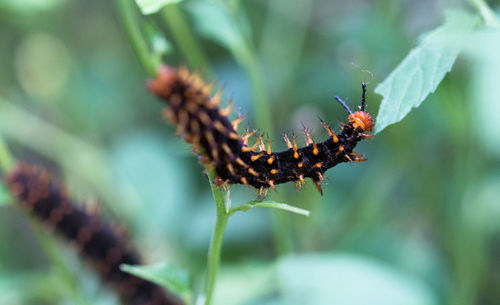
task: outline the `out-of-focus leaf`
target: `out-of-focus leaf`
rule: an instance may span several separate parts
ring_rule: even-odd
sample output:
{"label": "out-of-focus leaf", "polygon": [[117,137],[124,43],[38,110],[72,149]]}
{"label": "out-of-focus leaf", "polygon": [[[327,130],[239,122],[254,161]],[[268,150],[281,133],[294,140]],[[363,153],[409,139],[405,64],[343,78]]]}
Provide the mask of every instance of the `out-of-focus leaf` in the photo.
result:
{"label": "out-of-focus leaf", "polygon": [[209,1],[198,1],[189,3],[186,7],[193,16],[197,30],[203,35],[210,39],[214,40],[222,45],[231,51],[238,61],[242,62],[245,61],[244,57],[248,56],[249,46],[247,42],[249,34],[242,25],[235,20],[234,15],[229,11],[227,7],[215,2]]}
{"label": "out-of-focus leaf", "polygon": [[284,203],[279,203],[271,200],[267,200],[263,201],[254,200],[230,209],[230,215],[237,211],[247,211],[254,207],[266,207],[284,210],[301,215],[305,216],[309,216],[310,212],[307,210],[292,206],[288,204]]}
{"label": "out-of-focus leaf", "polygon": [[8,191],[3,183],[0,183],[0,206],[4,206],[8,205],[12,202],[10,192]]}
{"label": "out-of-focus leaf", "polygon": [[459,45],[449,43],[448,36],[458,37],[471,31],[478,22],[478,18],[462,11],[454,10],[446,13],[446,21],[442,26],[426,34],[418,46],[411,51],[406,57],[390,74],[386,79],[375,88],[375,92],[384,96],[376,120],[375,133],[379,132],[389,125],[397,122],[404,118],[414,107],[418,107],[429,94],[434,92],[446,73],[450,71],[461,49]]}
{"label": "out-of-focus leaf", "polygon": [[[191,178],[190,172],[185,170],[187,164],[181,156],[191,153],[187,147],[179,146],[175,139],[167,141],[154,131],[149,129],[143,130],[138,129],[115,141],[114,152],[112,156],[112,165],[115,175],[122,178],[119,188],[119,194],[128,200],[128,204],[119,203],[125,214],[131,217],[135,228],[143,235],[142,242],[150,242],[158,238],[164,237],[165,232],[176,235],[186,224],[184,219],[191,209],[187,203],[193,201],[192,193],[188,183]],[[178,149],[170,149],[174,146]]]}
{"label": "out-of-focus leaf", "polygon": [[472,109],[473,128],[476,132],[478,142],[491,153],[500,156],[500,141],[495,140],[500,132],[500,120],[498,120],[498,114],[500,110],[499,96],[497,92],[498,88],[498,79],[500,79],[500,46],[500,30],[485,30],[481,31],[476,31],[472,34],[460,37],[464,49],[463,54],[473,60],[474,64],[470,66],[472,72],[469,77],[472,91],[470,100],[473,104]]}
{"label": "out-of-focus leaf", "polygon": [[163,6],[174,3],[178,3],[182,1],[183,0],[136,0],[136,3],[140,9],[143,15],[147,15],[155,13],[159,11]]}
{"label": "out-of-focus leaf", "polygon": [[163,262],[158,264],[146,266],[137,266],[124,264],[120,266],[121,270],[155,283],[164,287],[168,290],[179,295],[187,304],[190,304],[192,299],[192,292],[189,273],[185,270],[167,262]]}
{"label": "out-of-focus leaf", "polygon": [[214,296],[214,304],[222,305],[245,304],[253,304],[251,300],[258,300],[259,302],[255,304],[263,305],[261,296],[276,292],[276,284],[273,277],[273,269],[271,265],[267,263],[257,262],[246,262],[236,265],[222,266],[217,285],[224,289],[216,289]]}
{"label": "out-of-focus leaf", "polygon": [[169,53],[173,50],[171,43],[166,38],[164,34],[157,26],[154,22],[150,21],[145,24],[145,30],[149,39],[152,51],[152,56],[155,56],[161,58],[161,56],[165,55]]}
{"label": "out-of-focus leaf", "polygon": [[63,0],[5,0],[0,0],[0,10],[4,9],[12,11],[16,13],[37,13],[37,12],[49,10],[57,6],[63,2]]}
{"label": "out-of-focus leaf", "polygon": [[435,298],[427,287],[421,282],[386,266],[380,262],[362,256],[345,254],[334,254],[330,255],[315,255],[291,256],[281,259],[277,267],[277,271],[281,293],[287,301],[286,304],[293,305],[297,304],[320,305],[356,305],[373,304],[396,305],[426,305],[437,304]]}

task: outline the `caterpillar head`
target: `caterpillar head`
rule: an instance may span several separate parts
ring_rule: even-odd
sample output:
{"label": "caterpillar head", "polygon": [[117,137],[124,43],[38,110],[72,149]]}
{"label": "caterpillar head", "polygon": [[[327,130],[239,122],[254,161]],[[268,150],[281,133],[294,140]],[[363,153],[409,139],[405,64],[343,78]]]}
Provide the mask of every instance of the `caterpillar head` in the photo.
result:
{"label": "caterpillar head", "polygon": [[363,131],[371,131],[373,127],[374,123],[373,120],[369,114],[365,112],[360,110],[353,113],[349,115],[349,121],[352,125],[353,127],[357,129],[361,129]]}
{"label": "caterpillar head", "polygon": [[344,107],[349,113],[349,122],[354,128],[359,129],[363,131],[371,131],[373,127],[374,123],[373,119],[371,117],[368,113],[364,111],[366,104],[366,83],[362,82],[362,101],[361,105],[360,110],[353,113],[344,101],[343,101],[337,96],[335,97]]}

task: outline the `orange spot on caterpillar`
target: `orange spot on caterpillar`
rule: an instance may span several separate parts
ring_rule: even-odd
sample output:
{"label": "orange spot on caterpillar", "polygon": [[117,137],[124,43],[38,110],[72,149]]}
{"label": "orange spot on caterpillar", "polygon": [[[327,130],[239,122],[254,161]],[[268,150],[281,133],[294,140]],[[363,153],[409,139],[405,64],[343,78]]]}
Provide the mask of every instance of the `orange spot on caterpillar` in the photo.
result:
{"label": "orange spot on caterpillar", "polygon": [[308,129],[306,128],[304,128],[304,131],[306,139],[305,138],[306,142],[306,145],[310,145],[314,143],[314,142],[311,137]]}
{"label": "orange spot on caterpillar", "polygon": [[234,168],[231,163],[227,163],[229,164],[226,164],[226,167],[232,175],[235,175],[235,171]]}
{"label": "orange spot on caterpillar", "polygon": [[198,104],[194,102],[188,102],[190,103],[186,103],[186,109],[187,109],[189,113],[196,114],[196,113],[199,108]]}
{"label": "orange spot on caterpillar", "polygon": [[248,141],[249,137],[253,136],[256,132],[256,130],[254,130],[251,132],[250,133],[248,128],[247,127],[246,132],[244,136],[242,136],[243,143],[244,145],[248,145]]}
{"label": "orange spot on caterpillar", "polygon": [[254,176],[258,177],[259,175],[254,169],[250,168],[248,169],[248,173],[249,173]]}
{"label": "orange spot on caterpillar", "polygon": [[173,111],[169,108],[166,108],[162,110],[162,117],[167,120],[173,123],[173,124],[177,124],[178,121],[177,120]]}
{"label": "orange spot on caterpillar", "polygon": [[208,114],[204,111],[199,111],[198,114],[198,116],[202,124],[206,127],[210,126],[211,124],[211,120]]}
{"label": "orange spot on caterpillar", "polygon": [[268,158],[267,163],[271,165],[274,161],[274,156],[272,155]]}
{"label": "orange spot on caterpillar", "polygon": [[179,112],[178,123],[176,131],[177,136],[178,135],[182,135],[185,131],[187,127],[189,120],[189,115],[186,111],[182,110],[180,111]]}
{"label": "orange spot on caterpillar", "polygon": [[248,166],[242,159],[238,157],[237,159],[236,157],[236,162],[240,165],[244,167],[248,167]]}
{"label": "orange spot on caterpillar", "polygon": [[215,109],[219,107],[220,102],[223,92],[222,88],[221,90],[218,90],[214,96],[210,99],[208,104],[210,109]]}
{"label": "orange spot on caterpillar", "polygon": [[317,146],[314,144],[313,149],[313,153],[314,155],[318,155],[319,153]]}
{"label": "orange spot on caterpillar", "polygon": [[231,149],[227,143],[224,143],[221,145],[224,151],[225,153],[226,151],[226,154],[232,158],[234,155],[232,151],[231,150]]}
{"label": "orange spot on caterpillar", "polygon": [[220,111],[220,115],[224,117],[226,117],[231,113],[233,101],[231,99],[228,104],[225,108]]}
{"label": "orange spot on caterpillar", "polygon": [[259,150],[262,151],[266,151],[265,144],[264,144],[262,136],[259,136],[259,138],[257,142]]}
{"label": "orange spot on caterpillar", "polygon": [[321,121],[321,122],[323,126],[328,133],[329,135],[332,139],[334,143],[337,143],[339,141],[338,138],[328,125],[322,120]]}
{"label": "orange spot on caterpillar", "polygon": [[215,148],[214,147],[211,151],[212,156],[213,160],[218,160],[219,158],[218,150]]}
{"label": "orange spot on caterpillar", "polygon": [[258,197],[261,198],[262,196],[262,192],[263,194],[264,187],[261,186],[258,191]]}
{"label": "orange spot on caterpillar", "polygon": [[239,135],[236,132],[232,131],[229,134],[229,138],[232,140],[239,140],[241,139]]}
{"label": "orange spot on caterpillar", "polygon": [[224,133],[228,130],[227,129],[221,122],[217,120],[217,121],[214,122],[214,125],[215,129],[222,133]]}
{"label": "orange spot on caterpillar", "polygon": [[321,186],[321,182],[318,181],[314,181],[313,183],[316,187],[318,191],[321,195],[323,195],[323,191]]}
{"label": "orange spot on caterpillar", "polygon": [[289,139],[287,135],[288,134],[283,134],[284,140],[288,148],[291,149],[293,147],[292,144]]}
{"label": "orange spot on caterpillar", "polygon": [[352,154],[351,152],[351,157],[353,157],[355,162],[362,162],[366,161],[366,160],[362,154],[360,154],[353,152]]}
{"label": "orange spot on caterpillar", "polygon": [[267,154],[271,154],[272,153],[271,148],[270,139],[268,135],[267,138],[267,144],[268,142]]}
{"label": "orange spot on caterpillar", "polygon": [[300,162],[297,164],[298,168],[302,168],[303,166],[303,162]]}
{"label": "orange spot on caterpillar", "polygon": [[246,178],[244,177],[240,177],[240,180],[242,184],[247,185],[248,185],[248,182]]}
{"label": "orange spot on caterpillar", "polygon": [[254,162],[264,155],[265,154],[260,153],[262,154],[252,155],[251,157],[251,161]]}
{"label": "orange spot on caterpillar", "polygon": [[322,162],[319,162],[315,164],[314,167],[319,168],[323,167],[322,166]]}
{"label": "orange spot on caterpillar", "polygon": [[278,173],[279,172],[278,169],[271,169],[270,173],[273,174],[273,175]]}
{"label": "orange spot on caterpillar", "polygon": [[274,184],[274,181],[273,180],[269,180],[268,183],[270,187],[274,190],[276,190],[276,188]]}
{"label": "orange spot on caterpillar", "polygon": [[232,121],[232,126],[235,131],[238,129],[238,125],[245,120],[245,117],[238,115],[236,119]]}

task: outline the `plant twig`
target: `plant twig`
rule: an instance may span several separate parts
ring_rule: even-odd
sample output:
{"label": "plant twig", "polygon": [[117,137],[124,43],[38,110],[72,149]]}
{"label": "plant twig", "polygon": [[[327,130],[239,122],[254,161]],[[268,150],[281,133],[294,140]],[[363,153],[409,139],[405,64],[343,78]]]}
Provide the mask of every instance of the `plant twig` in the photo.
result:
{"label": "plant twig", "polygon": [[225,230],[230,214],[226,212],[225,199],[223,190],[212,183],[216,173],[212,170],[209,174],[209,179],[216,206],[216,221],[210,244],[207,259],[207,273],[204,292],[205,294],[205,305],[210,305],[211,303],[216,281],[218,271],[220,263],[221,249]]}
{"label": "plant twig", "polygon": [[160,63],[157,57],[152,55],[151,51],[143,37],[137,16],[136,8],[133,0],[117,0],[117,6],[125,29],[128,37],[141,64],[149,75],[153,77],[156,75],[158,67]]}
{"label": "plant twig", "polygon": [[471,4],[474,5],[481,14],[487,26],[494,28],[496,28],[500,27],[500,21],[498,17],[495,13],[488,5],[484,0],[470,0]]}
{"label": "plant twig", "polygon": [[162,10],[162,14],[166,23],[167,23],[173,36],[180,50],[185,57],[191,67],[197,69],[202,69],[205,74],[211,74],[210,67],[200,46],[196,40],[184,17],[182,12],[178,4],[173,3],[165,6]]}

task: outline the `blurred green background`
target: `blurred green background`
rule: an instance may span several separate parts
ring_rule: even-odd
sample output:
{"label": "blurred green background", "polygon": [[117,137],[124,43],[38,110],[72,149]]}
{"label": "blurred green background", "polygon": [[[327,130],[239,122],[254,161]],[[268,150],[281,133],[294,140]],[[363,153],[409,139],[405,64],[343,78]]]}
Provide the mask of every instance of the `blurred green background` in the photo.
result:
{"label": "blurred green background", "polygon": [[[270,198],[312,211],[309,217],[257,208],[230,218],[222,252],[222,264],[214,305],[246,304],[338,304],[498,304],[500,300],[500,170],[500,124],[496,118],[500,110],[498,86],[500,52],[493,51],[487,56],[462,55],[435,94],[409,116],[356,148],[369,159],[366,163],[340,165],[327,172],[328,179],[321,197],[311,183],[300,192],[291,185],[280,185]],[[164,105],[149,94],[144,86],[147,76],[137,60],[124,30],[114,1],[24,0],[0,0],[0,133],[17,160],[43,164],[66,181],[75,197],[88,205],[100,205],[103,215],[127,227],[134,241],[148,263],[167,260],[191,272],[197,292],[202,288],[207,249],[215,217],[213,199],[202,168],[188,145],[174,135],[174,127],[164,122],[159,114]],[[368,110],[375,117],[381,98],[372,91],[418,42],[419,35],[442,24],[445,9],[452,7],[475,11],[465,1],[405,1],[249,0],[187,0],[177,5],[171,5],[144,20],[157,50],[169,50],[164,60],[171,65],[186,64],[198,69],[225,89],[226,101],[233,96],[236,111],[248,116],[248,125],[270,134],[274,151],[284,149],[281,132],[302,132],[302,123],[312,129],[315,140],[322,141],[326,136],[317,116],[329,121],[338,131],[347,114],[332,97],[339,94],[353,108],[360,102],[361,82],[368,82]],[[6,205],[0,208],[0,304],[74,304],[64,290],[64,282],[47,260],[30,219],[15,207]],[[118,304],[115,298],[67,245],[58,242],[58,250],[78,282],[79,288],[91,304]],[[256,191],[237,185],[231,189],[233,206],[257,198]],[[0,190],[1,203],[9,203],[5,189]],[[263,122],[268,114],[272,119],[272,127]],[[271,111],[260,108],[267,99]]]}

